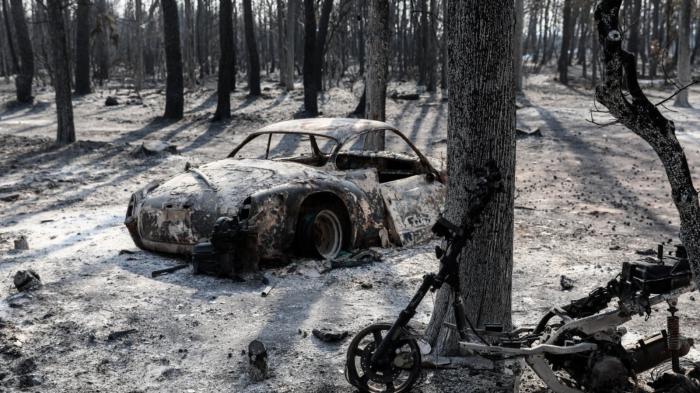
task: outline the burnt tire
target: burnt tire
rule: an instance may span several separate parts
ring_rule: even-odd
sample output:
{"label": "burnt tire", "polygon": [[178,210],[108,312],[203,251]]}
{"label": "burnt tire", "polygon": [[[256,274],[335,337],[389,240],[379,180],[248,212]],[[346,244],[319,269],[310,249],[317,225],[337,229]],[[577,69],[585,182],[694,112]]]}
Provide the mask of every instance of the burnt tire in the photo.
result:
{"label": "burnt tire", "polygon": [[349,224],[342,209],[334,205],[305,206],[300,214],[297,237],[297,246],[302,256],[315,258],[328,259],[333,259],[343,250],[347,248],[349,233]]}

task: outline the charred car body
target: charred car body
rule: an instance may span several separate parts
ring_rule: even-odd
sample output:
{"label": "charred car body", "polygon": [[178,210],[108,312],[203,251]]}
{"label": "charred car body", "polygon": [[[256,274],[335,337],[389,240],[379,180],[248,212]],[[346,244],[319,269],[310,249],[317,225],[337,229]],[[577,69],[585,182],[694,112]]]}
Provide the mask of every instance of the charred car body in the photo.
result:
{"label": "charred car body", "polygon": [[[226,275],[235,270],[255,270],[260,261],[287,261],[289,257],[298,255],[333,258],[342,251],[371,246],[407,245],[426,240],[431,236],[430,229],[445,200],[445,174],[440,161],[427,158],[398,130],[386,123],[359,119],[306,119],[288,121],[269,125],[251,134],[224,159],[195,168],[188,166],[184,172],[160,184],[150,184],[132,195],[125,222],[136,245],[143,249],[174,254],[193,254],[202,266],[217,266],[203,269]],[[385,135],[387,148],[378,151],[365,149],[367,141],[378,133]]]}

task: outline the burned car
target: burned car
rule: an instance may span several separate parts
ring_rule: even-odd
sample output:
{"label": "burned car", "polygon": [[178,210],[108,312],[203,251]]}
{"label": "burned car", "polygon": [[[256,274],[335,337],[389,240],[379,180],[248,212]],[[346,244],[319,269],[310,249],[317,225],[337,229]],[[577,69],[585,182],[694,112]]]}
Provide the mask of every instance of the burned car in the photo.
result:
{"label": "burned car", "polygon": [[[444,203],[446,174],[441,161],[424,156],[406,136],[387,123],[361,119],[328,118],[285,121],[267,126],[249,135],[224,159],[196,167],[187,166],[185,172],[159,184],[150,184],[131,197],[125,222],[136,245],[142,249],[175,254],[189,254],[218,266],[227,275],[231,269],[257,269],[259,261],[284,262],[294,255],[333,259],[342,251],[373,246],[408,245],[426,240],[431,236],[430,229]],[[386,149],[367,149],[369,141],[376,139],[382,135]]]}

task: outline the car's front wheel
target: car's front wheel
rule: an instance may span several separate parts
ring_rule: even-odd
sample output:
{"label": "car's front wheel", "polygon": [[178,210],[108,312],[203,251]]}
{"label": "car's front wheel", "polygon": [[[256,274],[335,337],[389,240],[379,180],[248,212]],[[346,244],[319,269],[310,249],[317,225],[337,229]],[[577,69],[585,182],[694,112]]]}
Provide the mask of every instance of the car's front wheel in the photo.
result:
{"label": "car's front wheel", "polygon": [[335,208],[331,206],[309,207],[301,214],[299,243],[300,248],[305,256],[327,259],[332,259],[338,256],[345,245],[346,231],[342,214]]}

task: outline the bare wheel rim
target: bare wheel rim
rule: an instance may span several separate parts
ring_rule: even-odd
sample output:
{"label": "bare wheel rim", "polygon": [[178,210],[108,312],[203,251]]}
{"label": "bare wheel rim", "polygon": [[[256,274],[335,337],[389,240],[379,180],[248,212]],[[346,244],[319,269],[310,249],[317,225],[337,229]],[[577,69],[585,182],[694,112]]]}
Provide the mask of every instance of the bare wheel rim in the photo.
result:
{"label": "bare wheel rim", "polygon": [[312,225],[312,232],[314,247],[320,256],[326,259],[330,259],[336,257],[341,250],[342,246],[343,233],[342,226],[339,219],[335,213],[329,210],[321,210],[316,216]]}

